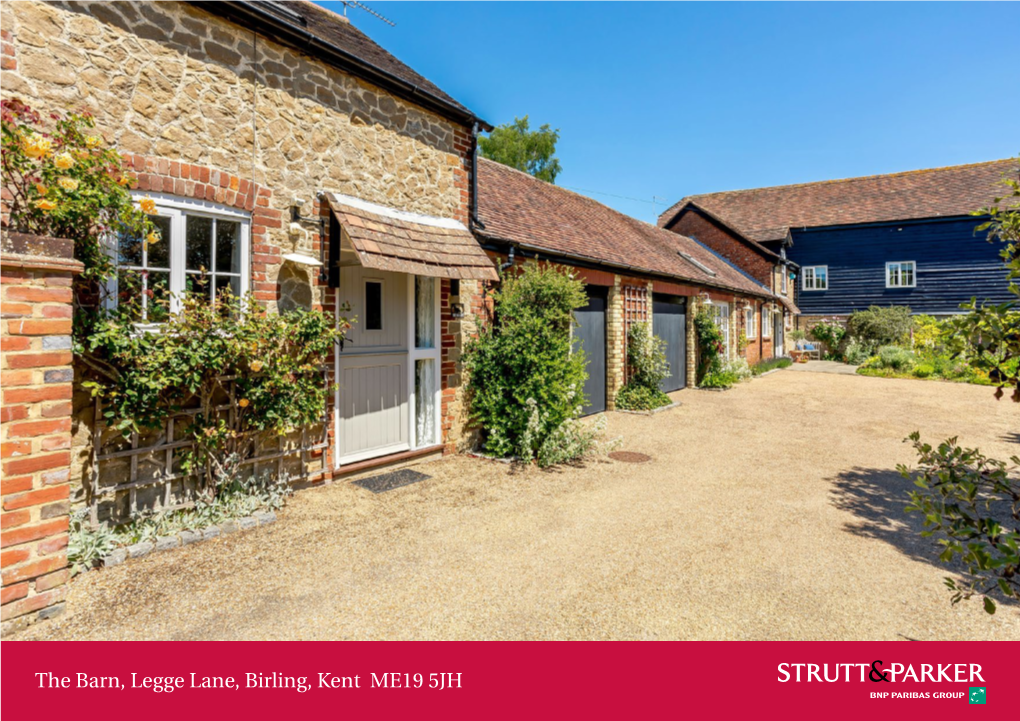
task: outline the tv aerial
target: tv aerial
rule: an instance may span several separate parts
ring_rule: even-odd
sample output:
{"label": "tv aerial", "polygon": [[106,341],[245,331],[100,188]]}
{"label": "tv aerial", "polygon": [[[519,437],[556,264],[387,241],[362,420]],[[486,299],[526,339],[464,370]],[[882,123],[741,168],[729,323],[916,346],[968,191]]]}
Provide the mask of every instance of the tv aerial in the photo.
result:
{"label": "tv aerial", "polygon": [[395,23],[376,11],[375,11],[363,3],[352,0],[343,0],[344,12],[344,17],[347,17],[347,8],[349,7],[361,9],[374,16],[392,27],[395,26]]}

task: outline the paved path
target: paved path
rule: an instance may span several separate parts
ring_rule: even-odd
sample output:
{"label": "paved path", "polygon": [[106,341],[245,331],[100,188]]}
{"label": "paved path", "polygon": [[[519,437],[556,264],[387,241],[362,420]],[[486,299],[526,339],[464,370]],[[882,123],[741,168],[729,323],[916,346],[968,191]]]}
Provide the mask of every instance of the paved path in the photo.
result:
{"label": "paved path", "polygon": [[795,363],[787,369],[799,372],[811,372],[835,374],[848,375],[856,375],[857,366],[853,366],[834,361],[814,360],[810,360],[805,363]]}
{"label": "paved path", "polygon": [[912,450],[901,440],[915,428],[933,442],[953,435],[1000,458],[1020,452],[1020,405],[994,401],[988,388],[936,382],[782,371],[720,393],[681,391],[682,407],[652,416],[610,414],[610,433],[623,435],[625,448],[654,456],[643,466],[609,462],[551,472],[517,471],[501,464],[459,457],[422,466],[434,479],[376,496],[346,483],[298,493],[275,524],[88,574],[72,584],[69,616],[31,628],[23,637],[82,639],[1020,639],[1020,612],[1014,604],[988,617],[974,601],[951,607],[931,541],[916,536],[916,523],[901,512],[909,485],[895,473],[895,464],[912,460]]}

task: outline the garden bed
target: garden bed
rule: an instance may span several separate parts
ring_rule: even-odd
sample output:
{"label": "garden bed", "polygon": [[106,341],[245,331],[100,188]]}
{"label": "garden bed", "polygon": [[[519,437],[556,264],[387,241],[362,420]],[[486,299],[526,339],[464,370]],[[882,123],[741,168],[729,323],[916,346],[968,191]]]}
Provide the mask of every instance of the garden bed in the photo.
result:
{"label": "garden bed", "polygon": [[[142,541],[128,546],[122,546],[101,559],[101,567],[113,567],[121,564],[127,560],[146,556],[154,552],[169,550],[243,530],[247,530],[272,523],[276,520],[276,512],[268,511],[229,520],[197,530],[186,530],[174,535],[160,536],[153,540]],[[93,566],[84,570],[94,570],[100,566]]]}
{"label": "garden bed", "polygon": [[675,401],[666,405],[656,408],[648,410],[636,410],[618,409],[614,412],[637,415],[650,416],[665,411],[678,407],[683,404],[679,401]]}

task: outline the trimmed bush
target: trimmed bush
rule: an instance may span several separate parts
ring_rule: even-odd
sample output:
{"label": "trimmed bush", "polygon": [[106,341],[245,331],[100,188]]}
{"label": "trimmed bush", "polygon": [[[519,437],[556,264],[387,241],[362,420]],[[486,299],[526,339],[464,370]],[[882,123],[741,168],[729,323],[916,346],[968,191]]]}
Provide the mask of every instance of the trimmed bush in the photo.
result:
{"label": "trimmed bush", "polygon": [[878,355],[881,367],[890,368],[894,370],[901,371],[909,370],[913,366],[914,360],[913,354],[909,351],[898,346],[884,346],[879,348]]}
{"label": "trimmed bush", "polygon": [[493,293],[495,322],[483,325],[477,338],[469,344],[465,357],[472,420],[482,427],[485,452],[498,457],[517,456],[526,461],[532,460],[552,433],[567,421],[578,418],[584,405],[583,386],[587,377],[585,354],[572,351],[571,336],[574,310],[587,304],[584,284],[570,273],[554,267],[530,263],[513,275],[505,276],[499,289]]}
{"label": "trimmed bush", "polygon": [[911,315],[911,309],[907,306],[891,306],[887,307],[871,306],[867,310],[854,312],[847,321],[847,337],[878,346],[905,345],[909,343],[910,332],[914,326],[914,320]]}

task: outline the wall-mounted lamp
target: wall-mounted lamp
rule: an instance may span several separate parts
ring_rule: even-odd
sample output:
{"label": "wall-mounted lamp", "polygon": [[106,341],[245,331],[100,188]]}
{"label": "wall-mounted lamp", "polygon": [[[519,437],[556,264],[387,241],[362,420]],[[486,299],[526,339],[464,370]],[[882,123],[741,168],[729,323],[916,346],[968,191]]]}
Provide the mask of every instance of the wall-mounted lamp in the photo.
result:
{"label": "wall-mounted lamp", "polygon": [[464,317],[464,309],[462,303],[453,303],[451,306],[451,312],[452,318],[456,319],[460,319]]}
{"label": "wall-mounted lamp", "polygon": [[[311,256],[299,253],[284,254],[283,259],[296,263],[320,268],[319,280],[324,283],[328,282],[328,275],[325,265],[325,250],[328,240],[326,236],[326,217],[321,214],[317,217],[303,217],[300,212],[305,201],[296,197],[292,202],[291,209],[291,225],[305,222],[319,224],[319,234],[320,256],[318,260]],[[323,201],[324,195],[323,191],[318,191],[315,196],[319,201]]]}

